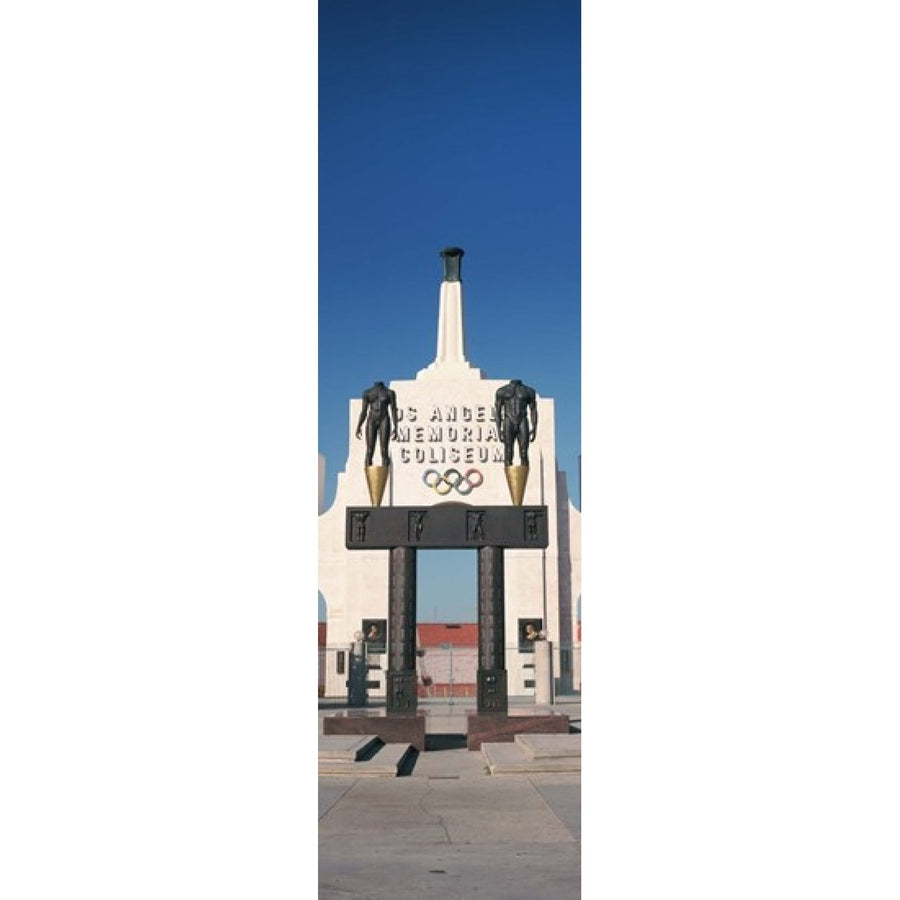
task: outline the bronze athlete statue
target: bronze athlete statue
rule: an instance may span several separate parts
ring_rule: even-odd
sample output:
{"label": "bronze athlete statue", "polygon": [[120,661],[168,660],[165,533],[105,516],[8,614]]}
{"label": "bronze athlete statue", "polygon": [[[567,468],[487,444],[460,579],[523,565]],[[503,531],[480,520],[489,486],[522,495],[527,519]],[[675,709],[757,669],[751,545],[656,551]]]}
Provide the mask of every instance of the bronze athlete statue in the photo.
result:
{"label": "bronze athlete statue", "polygon": [[365,466],[372,466],[376,441],[378,437],[383,467],[389,465],[388,453],[389,441],[397,438],[397,415],[396,394],[381,381],[377,381],[362,394],[362,408],[356,430],[356,437],[361,439],[363,422],[366,426],[366,447]]}
{"label": "bronze athlete statue", "polygon": [[498,389],[495,395],[495,416],[499,435],[504,445],[506,467],[513,465],[514,446],[518,443],[520,462],[520,466],[528,466],[528,446],[536,437],[538,416],[535,390],[514,378],[506,385]]}

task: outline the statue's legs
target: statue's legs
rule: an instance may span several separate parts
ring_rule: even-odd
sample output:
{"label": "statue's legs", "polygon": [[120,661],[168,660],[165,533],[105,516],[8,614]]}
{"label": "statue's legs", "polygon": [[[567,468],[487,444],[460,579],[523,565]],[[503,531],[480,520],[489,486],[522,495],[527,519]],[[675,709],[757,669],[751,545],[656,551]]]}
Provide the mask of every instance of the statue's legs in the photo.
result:
{"label": "statue's legs", "polygon": [[513,456],[516,433],[516,426],[508,416],[504,421],[502,438],[504,443],[505,463],[508,466],[513,464]]}
{"label": "statue's legs", "polygon": [[390,422],[386,415],[379,427],[379,432],[380,448],[382,461],[382,465],[387,466],[389,463],[388,450],[390,435]]}
{"label": "statue's legs", "polygon": [[520,464],[524,466],[528,466],[528,422],[523,420],[520,424],[518,430],[518,439],[520,459]]}
{"label": "statue's legs", "polygon": [[373,459],[376,441],[378,425],[373,419],[369,419],[366,424],[366,448],[365,465],[370,467],[373,463]]}

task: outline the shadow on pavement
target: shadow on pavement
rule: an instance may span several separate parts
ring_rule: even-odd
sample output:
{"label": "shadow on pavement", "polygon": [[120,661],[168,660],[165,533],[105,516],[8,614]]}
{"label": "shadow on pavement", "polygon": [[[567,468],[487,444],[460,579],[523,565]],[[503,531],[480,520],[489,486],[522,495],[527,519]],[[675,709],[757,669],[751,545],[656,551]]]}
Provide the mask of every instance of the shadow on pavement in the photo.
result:
{"label": "shadow on pavement", "polygon": [[411,748],[410,752],[405,756],[398,767],[397,774],[398,777],[402,777],[411,775],[415,767],[416,762],[419,756],[419,752],[413,748]]}
{"label": "shadow on pavement", "polygon": [[465,749],[467,745],[467,738],[466,733],[454,734],[426,734],[425,743],[425,750],[428,751]]}

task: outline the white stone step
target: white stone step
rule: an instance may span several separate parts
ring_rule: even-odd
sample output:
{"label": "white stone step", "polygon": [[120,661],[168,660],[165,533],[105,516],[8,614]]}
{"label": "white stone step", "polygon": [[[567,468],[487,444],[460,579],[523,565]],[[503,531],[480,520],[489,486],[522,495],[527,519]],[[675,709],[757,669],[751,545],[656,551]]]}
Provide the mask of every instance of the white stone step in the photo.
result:
{"label": "white stone step", "polygon": [[383,744],[371,757],[364,759],[344,759],[324,758],[320,756],[318,769],[319,775],[349,775],[353,777],[371,776],[396,777],[400,774],[410,754],[415,752],[412,745],[404,743]]}
{"label": "white stone step", "polygon": [[536,758],[532,756],[530,751],[516,741],[497,743],[482,743],[481,751],[486,760],[492,775],[507,774],[540,773],[548,772],[557,773],[581,773],[581,760],[580,755],[541,756]]}
{"label": "white stone step", "polygon": [[515,743],[519,744],[532,759],[555,758],[581,758],[581,734],[515,734]]}
{"label": "white stone step", "polygon": [[373,744],[381,742],[376,735],[335,734],[337,735],[319,735],[318,742],[318,754],[319,760],[332,760],[353,762],[365,755],[373,749]]}

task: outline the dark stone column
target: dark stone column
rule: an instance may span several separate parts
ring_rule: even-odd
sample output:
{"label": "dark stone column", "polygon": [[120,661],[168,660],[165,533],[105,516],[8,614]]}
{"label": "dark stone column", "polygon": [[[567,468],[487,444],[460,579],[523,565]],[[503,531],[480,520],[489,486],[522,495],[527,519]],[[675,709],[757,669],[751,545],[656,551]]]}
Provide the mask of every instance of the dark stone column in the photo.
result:
{"label": "dark stone column", "polygon": [[489,546],[478,549],[478,606],[479,620],[477,690],[477,709],[479,713],[486,712],[507,713],[508,707],[507,672],[505,666],[504,585],[504,563],[503,548]]}
{"label": "dark stone column", "polygon": [[390,550],[389,577],[388,669],[387,674],[387,714],[415,714],[417,707],[417,690],[415,664],[416,598],[416,549],[407,547],[397,547]]}

